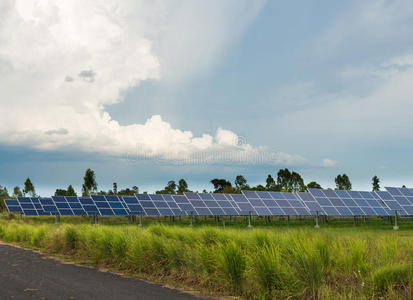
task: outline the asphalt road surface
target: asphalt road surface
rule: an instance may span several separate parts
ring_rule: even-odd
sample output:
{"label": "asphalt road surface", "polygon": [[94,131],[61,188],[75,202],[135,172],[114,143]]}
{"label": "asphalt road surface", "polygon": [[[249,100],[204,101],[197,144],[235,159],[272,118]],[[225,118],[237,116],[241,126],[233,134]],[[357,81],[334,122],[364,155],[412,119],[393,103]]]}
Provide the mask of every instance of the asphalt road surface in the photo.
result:
{"label": "asphalt road surface", "polygon": [[0,299],[96,299],[115,299],[119,300],[128,299],[143,299],[147,300],[156,299],[199,299],[198,297],[172,289],[130,278],[126,278],[119,275],[106,272],[102,272],[96,269],[69,264],[64,264],[32,251],[14,247],[8,245],[0,244]]}

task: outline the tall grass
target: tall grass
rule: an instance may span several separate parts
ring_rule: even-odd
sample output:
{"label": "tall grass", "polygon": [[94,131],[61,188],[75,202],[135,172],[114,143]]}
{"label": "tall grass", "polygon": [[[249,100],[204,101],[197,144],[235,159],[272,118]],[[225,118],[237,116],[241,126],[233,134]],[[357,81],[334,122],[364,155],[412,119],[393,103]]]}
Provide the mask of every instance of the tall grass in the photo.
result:
{"label": "tall grass", "polygon": [[363,298],[409,298],[412,294],[413,232],[401,232],[397,233],[382,231],[360,232],[354,231],[348,232],[337,229],[310,230],[294,229],[275,230],[269,229],[221,229],[211,226],[192,228],[180,226],[152,225],[141,228],[133,225],[108,226],[104,225],[95,226],[86,224],[61,225],[41,223],[29,224],[16,220],[0,220],[0,239],[54,254],[64,255],[69,259],[74,258],[79,261],[120,271],[143,278],[198,290],[217,295],[231,295],[254,299],[291,298],[300,299]]}

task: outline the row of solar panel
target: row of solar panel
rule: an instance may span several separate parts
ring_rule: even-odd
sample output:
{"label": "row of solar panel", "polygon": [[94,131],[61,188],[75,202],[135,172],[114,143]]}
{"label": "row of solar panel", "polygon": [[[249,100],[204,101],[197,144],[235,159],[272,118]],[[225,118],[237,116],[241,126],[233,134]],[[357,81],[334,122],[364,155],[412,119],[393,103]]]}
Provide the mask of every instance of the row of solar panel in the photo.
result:
{"label": "row of solar panel", "polygon": [[16,200],[6,200],[5,203],[9,211],[13,213],[21,213],[31,216],[54,215],[146,215],[151,216],[162,215],[166,216],[195,215],[243,215],[278,216],[311,215],[318,214],[332,216],[386,216],[393,215],[396,209],[400,215],[413,215],[413,190],[405,188],[385,188],[389,191],[370,192],[310,189],[308,193],[290,193],[243,191],[243,194],[186,193],[182,195],[138,194],[136,196],[92,195],[91,198],[85,197],[69,197],[57,196],[49,198],[39,198],[21,197]]}

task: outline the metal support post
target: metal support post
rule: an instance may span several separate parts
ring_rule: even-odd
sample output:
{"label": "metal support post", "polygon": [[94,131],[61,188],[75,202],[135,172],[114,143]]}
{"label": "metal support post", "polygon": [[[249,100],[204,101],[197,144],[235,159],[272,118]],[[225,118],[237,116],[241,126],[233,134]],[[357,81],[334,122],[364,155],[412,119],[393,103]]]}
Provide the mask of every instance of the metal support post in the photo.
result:
{"label": "metal support post", "polygon": [[318,211],[316,211],[316,215],[315,220],[316,223],[315,228],[318,229],[320,228],[319,223],[319,218]]}
{"label": "metal support post", "polygon": [[398,224],[398,220],[397,216],[398,218],[397,210],[395,210],[395,222],[393,228],[394,230],[398,230],[399,228]]}

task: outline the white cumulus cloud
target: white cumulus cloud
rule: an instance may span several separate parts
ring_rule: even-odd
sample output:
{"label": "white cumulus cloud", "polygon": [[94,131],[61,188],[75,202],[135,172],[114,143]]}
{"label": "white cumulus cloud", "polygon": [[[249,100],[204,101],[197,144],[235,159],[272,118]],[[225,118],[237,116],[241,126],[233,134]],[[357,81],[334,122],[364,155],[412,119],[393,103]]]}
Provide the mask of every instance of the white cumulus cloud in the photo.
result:
{"label": "white cumulus cloud", "polygon": [[[0,143],[25,146],[43,150],[67,150],[97,152],[112,155],[122,155],[136,151],[150,157],[166,157],[170,159],[181,159],[199,153],[210,153],[228,151],[241,154],[242,161],[246,161],[251,154],[266,153],[264,148],[257,148],[240,141],[239,137],[232,131],[219,128],[215,136],[206,133],[196,137],[192,132],[174,128],[159,115],[154,115],[141,124],[120,125],[104,108],[122,101],[126,91],[146,80],[182,80],[211,66],[230,42],[234,40],[255,17],[262,6],[263,1],[173,1],[51,0],[3,0],[0,5],[0,88],[1,95],[0,110]],[[290,163],[302,159],[293,155],[276,152],[270,161],[282,163]],[[215,160],[222,160],[221,156],[215,156]]]}

